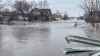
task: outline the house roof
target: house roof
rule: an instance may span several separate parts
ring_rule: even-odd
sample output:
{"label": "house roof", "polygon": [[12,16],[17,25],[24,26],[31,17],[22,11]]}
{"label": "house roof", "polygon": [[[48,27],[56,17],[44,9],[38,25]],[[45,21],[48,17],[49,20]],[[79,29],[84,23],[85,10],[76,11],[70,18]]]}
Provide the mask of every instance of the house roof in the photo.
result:
{"label": "house roof", "polygon": [[48,14],[51,15],[52,14],[50,9],[40,9],[36,8],[31,11],[32,12],[37,11],[41,13],[44,13],[48,15]]}

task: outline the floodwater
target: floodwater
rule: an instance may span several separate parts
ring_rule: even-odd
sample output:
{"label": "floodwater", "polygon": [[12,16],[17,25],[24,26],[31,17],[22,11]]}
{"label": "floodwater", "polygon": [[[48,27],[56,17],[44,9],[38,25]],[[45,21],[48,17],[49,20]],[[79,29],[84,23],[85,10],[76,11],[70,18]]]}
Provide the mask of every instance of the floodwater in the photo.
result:
{"label": "floodwater", "polygon": [[[65,37],[68,35],[72,34],[77,35],[77,34],[80,35],[86,36],[85,32],[86,33],[85,31],[84,33],[84,28],[85,30],[84,26],[81,26],[77,28],[74,27],[73,24],[69,23],[47,23],[45,24],[41,25],[43,26],[39,26],[39,25],[35,27],[31,26],[0,26],[0,56],[68,56],[64,54],[64,48],[69,47],[70,47],[70,45],[67,44],[65,40]],[[75,55],[78,56],[78,55],[79,54]],[[78,45],[79,46],[82,44]],[[75,42],[74,44],[76,44]],[[72,44],[71,46],[72,47]]]}

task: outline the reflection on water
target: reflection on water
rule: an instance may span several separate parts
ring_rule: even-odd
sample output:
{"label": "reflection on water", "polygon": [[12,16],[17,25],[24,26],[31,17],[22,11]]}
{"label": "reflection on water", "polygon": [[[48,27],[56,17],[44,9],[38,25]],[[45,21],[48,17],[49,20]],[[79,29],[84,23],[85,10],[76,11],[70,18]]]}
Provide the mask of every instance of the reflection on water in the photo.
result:
{"label": "reflection on water", "polygon": [[0,29],[0,56],[31,56],[35,55],[33,56],[41,55],[39,53],[43,54],[39,51],[46,49],[45,48],[47,47],[45,46],[48,46],[49,35],[50,31],[49,33],[49,28],[44,28],[46,29],[39,28],[41,29],[36,30],[36,28],[30,27],[17,27],[5,26],[1,26]]}
{"label": "reflection on water", "polygon": [[55,43],[56,38],[54,38],[55,40],[52,40],[53,37],[50,36],[52,35],[51,32],[52,32],[50,28],[48,27],[40,26],[42,27],[26,27],[22,26],[24,27],[17,26],[19,27],[15,26],[0,26],[0,56],[60,56],[64,55],[62,51],[58,51],[60,50],[60,48],[58,49],[55,44],[57,43]]}
{"label": "reflection on water", "polygon": [[[69,25],[67,23],[63,23],[59,24],[46,24],[50,26],[48,27],[41,26],[39,27],[28,27],[24,26],[26,27],[14,26],[15,27],[11,26],[0,26],[0,56],[67,56],[65,55],[64,55],[63,50],[66,46],[70,46],[66,43],[65,38],[65,36],[69,34],[77,34],[82,33],[83,35],[82,31],[79,30],[79,28],[77,29],[72,27],[74,26]],[[78,45],[80,45],[79,43]]]}

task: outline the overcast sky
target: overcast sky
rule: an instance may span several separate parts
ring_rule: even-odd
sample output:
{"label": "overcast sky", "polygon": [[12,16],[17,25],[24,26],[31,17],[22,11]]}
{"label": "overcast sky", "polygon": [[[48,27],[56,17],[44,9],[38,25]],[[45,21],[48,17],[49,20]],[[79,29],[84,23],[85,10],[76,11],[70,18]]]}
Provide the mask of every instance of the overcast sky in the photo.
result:
{"label": "overcast sky", "polygon": [[59,10],[63,13],[66,13],[70,16],[77,16],[75,17],[80,16],[84,14],[84,12],[81,8],[80,6],[81,2],[81,0],[48,0],[49,3],[51,8],[55,8],[52,10]]}

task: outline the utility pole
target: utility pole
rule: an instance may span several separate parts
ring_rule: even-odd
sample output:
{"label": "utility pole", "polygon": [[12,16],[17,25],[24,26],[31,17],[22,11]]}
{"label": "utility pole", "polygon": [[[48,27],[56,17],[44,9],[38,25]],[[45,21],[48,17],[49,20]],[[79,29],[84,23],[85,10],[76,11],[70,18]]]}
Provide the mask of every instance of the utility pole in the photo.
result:
{"label": "utility pole", "polygon": [[43,0],[39,1],[39,8],[42,9],[42,1]]}
{"label": "utility pole", "polygon": [[45,9],[46,9],[50,6],[48,6],[48,1],[46,0],[44,0],[43,3]]}
{"label": "utility pole", "polygon": [[49,8],[48,3],[48,1],[46,0],[41,0],[39,3],[39,8],[44,9],[48,9]]}

